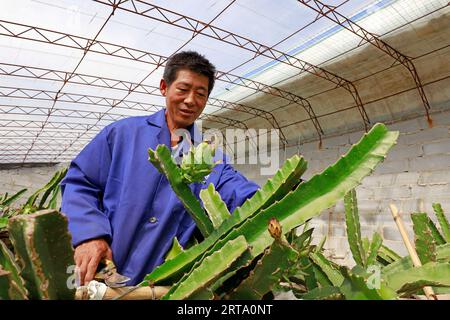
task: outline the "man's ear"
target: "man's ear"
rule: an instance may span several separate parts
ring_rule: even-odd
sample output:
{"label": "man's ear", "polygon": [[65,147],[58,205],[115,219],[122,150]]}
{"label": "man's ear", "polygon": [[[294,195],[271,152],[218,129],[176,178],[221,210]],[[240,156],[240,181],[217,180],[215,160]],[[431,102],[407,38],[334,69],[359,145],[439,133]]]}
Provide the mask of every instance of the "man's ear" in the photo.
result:
{"label": "man's ear", "polygon": [[160,84],[160,91],[163,96],[166,96],[167,88],[167,84],[165,80],[163,79],[161,79]]}

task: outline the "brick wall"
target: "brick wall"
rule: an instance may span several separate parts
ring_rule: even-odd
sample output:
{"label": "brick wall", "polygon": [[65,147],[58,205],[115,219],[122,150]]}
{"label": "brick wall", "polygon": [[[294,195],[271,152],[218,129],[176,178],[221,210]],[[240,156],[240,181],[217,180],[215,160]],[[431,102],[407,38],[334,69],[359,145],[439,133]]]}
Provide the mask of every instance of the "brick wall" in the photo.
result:
{"label": "brick wall", "polygon": [[[407,227],[411,240],[413,240],[412,226],[409,214],[414,211],[425,210],[436,221],[431,205],[435,202],[441,203],[444,210],[449,217],[450,208],[450,112],[444,112],[433,115],[433,127],[429,128],[425,118],[419,118],[388,125],[390,130],[399,130],[400,134],[397,145],[392,148],[385,161],[379,165],[372,175],[365,178],[357,189],[358,203],[362,235],[371,238],[375,231],[380,233],[384,239],[384,243],[402,255],[408,254],[389,210],[389,204],[394,202],[401,211],[403,220]],[[340,201],[337,205],[325,211],[318,217],[312,220],[311,226],[315,226],[314,241],[318,242],[323,236],[327,236],[325,247],[328,251],[329,256],[341,264],[350,265],[354,264],[347,242],[345,226],[343,201]],[[361,138],[363,132],[355,132],[350,134],[334,137],[324,140],[322,147],[319,151],[317,142],[306,144],[286,150],[286,157],[291,156],[299,151],[308,162],[308,169],[305,175],[307,179],[333,163]],[[244,173],[247,177],[261,184],[265,182],[268,177],[261,177],[257,166],[251,165],[236,165],[237,169]],[[280,158],[284,159],[284,150]]]}

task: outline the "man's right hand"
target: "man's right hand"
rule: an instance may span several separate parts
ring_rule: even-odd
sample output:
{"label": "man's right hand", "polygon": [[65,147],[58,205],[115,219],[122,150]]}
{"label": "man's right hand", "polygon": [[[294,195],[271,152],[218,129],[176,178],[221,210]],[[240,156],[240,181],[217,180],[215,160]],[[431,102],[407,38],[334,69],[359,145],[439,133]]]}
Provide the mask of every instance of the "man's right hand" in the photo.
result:
{"label": "man's right hand", "polygon": [[98,265],[103,258],[113,260],[112,256],[112,252],[106,240],[102,239],[93,239],[82,243],[75,248],[75,252],[74,257],[76,265],[79,269],[80,279],[80,284],[85,285],[90,282],[94,278]]}

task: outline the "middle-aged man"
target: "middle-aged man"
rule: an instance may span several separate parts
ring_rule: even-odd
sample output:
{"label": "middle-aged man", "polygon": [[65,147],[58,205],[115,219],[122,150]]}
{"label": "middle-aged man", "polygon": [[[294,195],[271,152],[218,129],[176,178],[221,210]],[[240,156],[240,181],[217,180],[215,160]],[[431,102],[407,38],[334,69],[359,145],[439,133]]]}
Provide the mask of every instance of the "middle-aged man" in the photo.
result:
{"label": "middle-aged man", "polygon": [[[75,261],[80,270],[81,285],[93,279],[99,263],[104,258],[113,260],[117,267],[118,272],[131,278],[127,285],[134,285],[142,281],[143,277],[163,262],[165,256],[172,244],[175,236],[183,247],[192,236],[196,227],[194,222],[173,191],[168,181],[148,160],[148,148],[155,149],[159,143],[175,148],[181,139],[174,132],[178,129],[187,129],[194,138],[195,121],[201,114],[214,85],[215,68],[207,59],[195,52],[187,51],[173,55],[167,62],[160,85],[160,91],[165,98],[166,108],[149,116],[132,117],[118,121],[104,128],[79,154],[72,162],[65,178],[61,184],[63,193],[62,211],[67,215],[75,253]],[[215,166],[213,172],[209,175],[204,183],[194,183],[190,186],[197,198],[201,189],[212,183],[223,199],[231,212],[255,193],[259,186],[249,181],[225,162]]]}

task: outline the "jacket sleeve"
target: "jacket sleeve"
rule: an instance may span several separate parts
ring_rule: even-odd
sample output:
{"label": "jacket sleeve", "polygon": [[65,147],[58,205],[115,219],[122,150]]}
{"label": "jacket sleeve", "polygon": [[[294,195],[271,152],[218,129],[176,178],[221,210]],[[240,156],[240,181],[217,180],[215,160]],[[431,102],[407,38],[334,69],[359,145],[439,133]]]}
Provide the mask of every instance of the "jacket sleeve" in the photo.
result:
{"label": "jacket sleeve", "polygon": [[255,183],[249,180],[230,165],[225,163],[219,179],[216,185],[216,189],[219,193],[226,204],[230,212],[233,212],[236,207],[240,206],[258,190],[259,186]]}
{"label": "jacket sleeve", "polygon": [[102,197],[108,175],[111,162],[111,153],[107,139],[107,129],[105,128],[87,145],[71,163],[68,171],[65,177],[61,183],[62,197],[62,202],[61,211],[68,217],[69,229],[72,235],[72,244],[76,246],[86,240],[103,237],[110,243],[112,235],[110,223],[108,218],[102,209]]}

